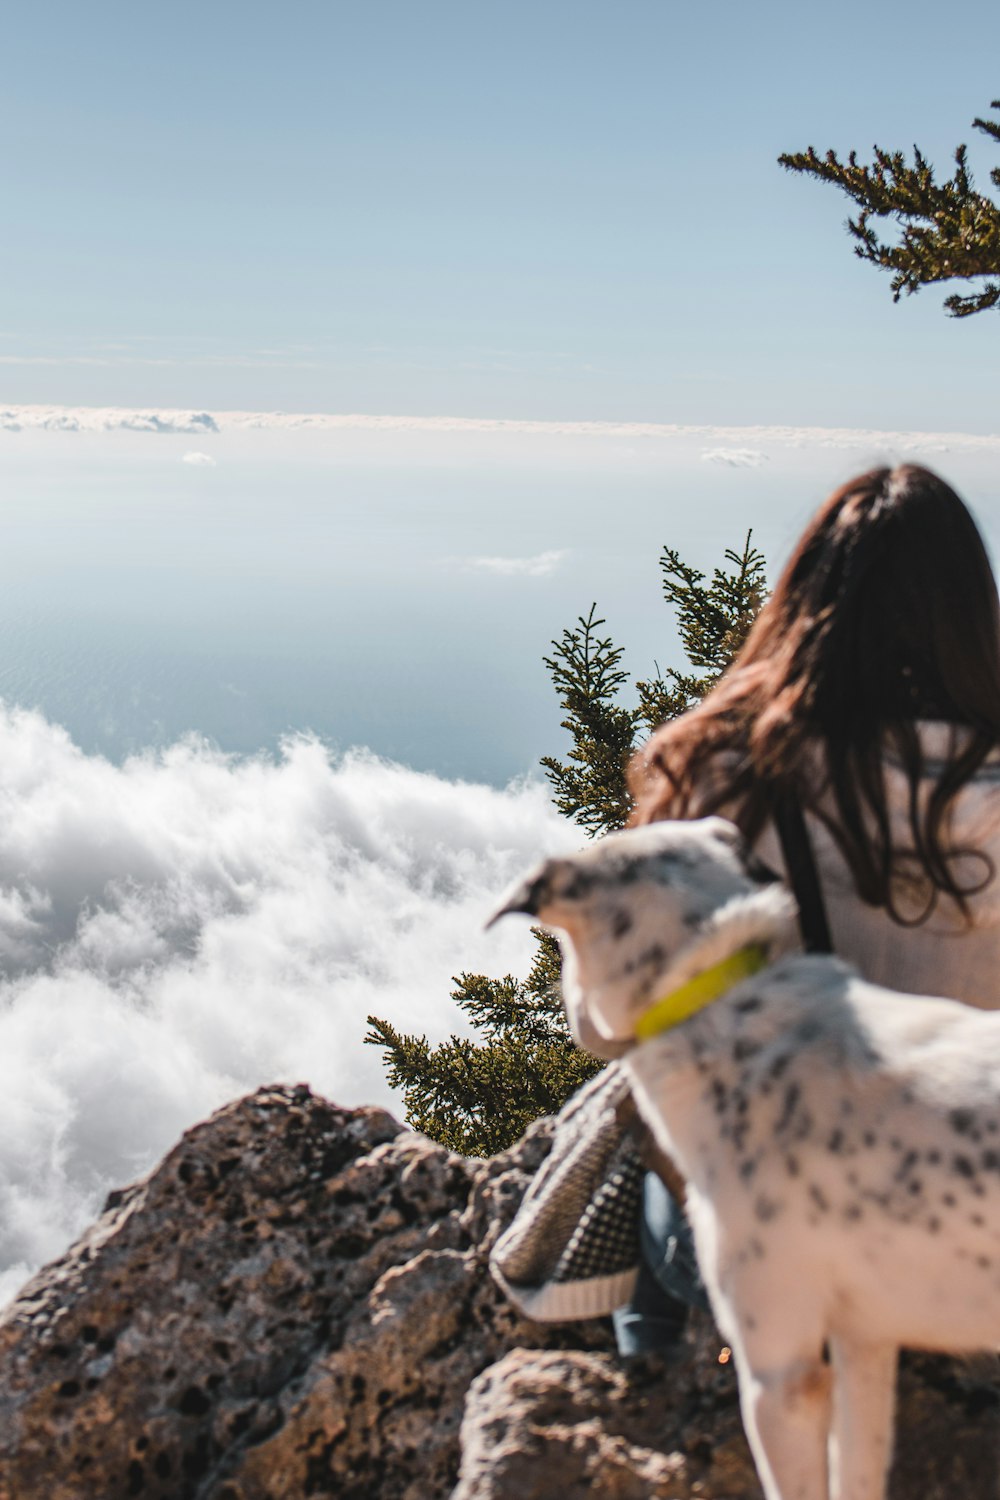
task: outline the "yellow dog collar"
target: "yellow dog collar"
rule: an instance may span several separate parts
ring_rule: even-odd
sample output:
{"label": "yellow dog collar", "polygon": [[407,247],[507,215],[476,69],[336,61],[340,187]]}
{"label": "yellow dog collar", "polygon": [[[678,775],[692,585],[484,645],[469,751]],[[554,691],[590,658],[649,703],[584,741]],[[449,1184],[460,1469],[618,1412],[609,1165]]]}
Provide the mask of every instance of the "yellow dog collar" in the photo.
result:
{"label": "yellow dog collar", "polygon": [[766,950],[761,944],[749,944],[698,974],[682,985],[658,999],[642,1016],[635,1026],[637,1040],[643,1041],[675,1027],[717,999],[740,982],[758,972],[767,962]]}

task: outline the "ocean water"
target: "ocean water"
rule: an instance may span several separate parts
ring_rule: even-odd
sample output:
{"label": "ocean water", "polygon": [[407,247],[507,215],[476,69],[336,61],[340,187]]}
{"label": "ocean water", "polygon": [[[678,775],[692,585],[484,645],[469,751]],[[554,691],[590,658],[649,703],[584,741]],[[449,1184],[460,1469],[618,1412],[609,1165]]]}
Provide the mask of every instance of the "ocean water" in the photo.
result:
{"label": "ocean water", "polygon": [[[0,434],[0,1299],[92,1219],[107,1191],[148,1169],[186,1127],[226,1100],[271,1080],[304,1081],[344,1104],[393,1103],[377,1051],[362,1045],[369,1012],[437,1040],[464,1026],[450,997],[451,977],[463,970],[524,973],[532,946],[515,922],[485,934],[482,923],[507,883],[546,851],[577,845],[580,833],[556,817],[535,771],[539,754],[562,750],[558,710],[541,659],[551,639],[596,599],[634,671],[675,660],[674,626],[659,597],[658,554],[665,542],[708,569],[753,526],[756,542],[777,561],[825,491],[900,442],[859,436],[692,434],[657,440],[630,433],[355,428],[311,431],[225,426],[43,430],[8,415]],[[992,542],[998,532],[997,446],[913,439],[905,450],[936,463],[968,493]]]}

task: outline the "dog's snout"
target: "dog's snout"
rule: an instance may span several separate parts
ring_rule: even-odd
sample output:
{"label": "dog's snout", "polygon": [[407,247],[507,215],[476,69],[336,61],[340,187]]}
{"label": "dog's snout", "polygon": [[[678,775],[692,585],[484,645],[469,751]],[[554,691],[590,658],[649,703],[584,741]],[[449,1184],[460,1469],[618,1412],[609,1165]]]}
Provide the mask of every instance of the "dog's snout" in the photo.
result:
{"label": "dog's snout", "polygon": [[545,905],[549,894],[549,882],[547,872],[542,872],[523,881],[489,920],[486,925],[487,929],[491,927],[504,915],[515,913],[537,916]]}

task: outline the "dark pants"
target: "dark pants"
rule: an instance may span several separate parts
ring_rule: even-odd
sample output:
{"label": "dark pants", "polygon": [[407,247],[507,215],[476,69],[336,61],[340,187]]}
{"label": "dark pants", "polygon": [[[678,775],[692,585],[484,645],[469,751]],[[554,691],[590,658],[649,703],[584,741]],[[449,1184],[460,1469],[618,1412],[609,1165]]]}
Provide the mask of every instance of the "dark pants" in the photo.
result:
{"label": "dark pants", "polygon": [[644,1180],[642,1217],[640,1231],[640,1269],[632,1301],[612,1315],[619,1352],[625,1356],[651,1352],[668,1354],[679,1347],[690,1307],[710,1308],[698,1269],[691,1233],[682,1208],[655,1173],[647,1173]]}

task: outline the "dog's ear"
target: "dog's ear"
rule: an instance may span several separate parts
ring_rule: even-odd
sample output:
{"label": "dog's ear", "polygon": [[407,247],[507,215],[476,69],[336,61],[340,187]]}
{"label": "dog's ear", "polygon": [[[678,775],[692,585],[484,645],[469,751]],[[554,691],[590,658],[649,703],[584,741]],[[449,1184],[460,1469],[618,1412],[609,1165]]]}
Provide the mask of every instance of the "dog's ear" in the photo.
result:
{"label": "dog's ear", "polygon": [[744,862],[744,867],[748,876],[755,884],[762,885],[776,884],[781,882],[782,877],[749,848],[745,851]]}
{"label": "dog's ear", "polygon": [[707,834],[718,842],[735,851],[742,857],[746,848],[745,839],[735,824],[728,820],[716,815],[698,820],[698,826]]}
{"label": "dog's ear", "polygon": [[781,882],[781,877],[754,852],[741,832],[731,821],[714,816],[702,820],[707,832],[737,854],[746,874],[755,884],[763,885]]}

